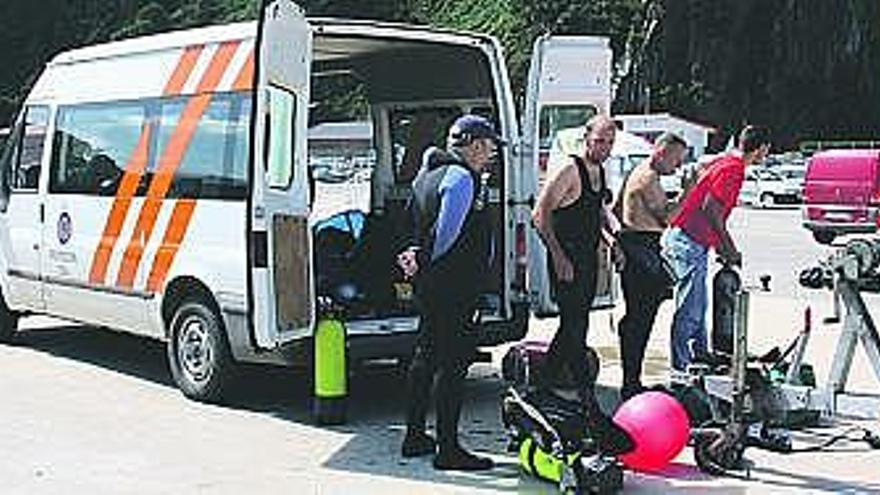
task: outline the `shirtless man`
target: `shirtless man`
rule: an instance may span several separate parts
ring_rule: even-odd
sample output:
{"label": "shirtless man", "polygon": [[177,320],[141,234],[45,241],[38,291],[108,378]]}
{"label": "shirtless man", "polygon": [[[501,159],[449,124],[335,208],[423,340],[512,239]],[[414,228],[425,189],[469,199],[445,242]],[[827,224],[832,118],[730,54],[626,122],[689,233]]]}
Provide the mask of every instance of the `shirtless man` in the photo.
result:
{"label": "shirtless man", "polygon": [[652,254],[660,255],[661,248],[660,239],[671,215],[677,206],[677,202],[668,200],[660,182],[660,176],[674,173],[681,164],[686,150],[686,143],[682,138],[672,133],[665,133],[656,140],[653,154],[633,169],[625,181],[615,207],[622,223],[619,242],[626,259],[622,274],[622,284],[627,313],[619,323],[620,349],[623,368],[623,382],[620,396],[625,400],[643,391],[641,372],[646,345],[660,304],[667,297],[668,287],[660,286],[644,278],[644,270],[639,261]]}

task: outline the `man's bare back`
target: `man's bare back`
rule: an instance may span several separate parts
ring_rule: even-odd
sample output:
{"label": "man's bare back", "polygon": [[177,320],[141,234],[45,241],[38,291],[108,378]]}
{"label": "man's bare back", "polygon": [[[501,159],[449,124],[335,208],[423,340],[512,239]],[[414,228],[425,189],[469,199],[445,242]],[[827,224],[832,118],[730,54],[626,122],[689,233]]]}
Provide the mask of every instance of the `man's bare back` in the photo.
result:
{"label": "man's bare back", "polygon": [[666,227],[670,206],[660,182],[660,173],[652,166],[653,158],[648,158],[634,168],[627,179],[622,196],[622,221],[626,230],[658,232],[662,232]]}

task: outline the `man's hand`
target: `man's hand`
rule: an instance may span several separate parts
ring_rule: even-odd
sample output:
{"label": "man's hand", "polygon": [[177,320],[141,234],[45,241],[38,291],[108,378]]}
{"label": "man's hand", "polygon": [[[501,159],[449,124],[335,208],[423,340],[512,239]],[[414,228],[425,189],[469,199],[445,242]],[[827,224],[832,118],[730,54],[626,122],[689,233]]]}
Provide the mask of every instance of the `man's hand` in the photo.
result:
{"label": "man's hand", "polygon": [[551,255],[556,276],[559,281],[569,282],[574,279],[574,269],[573,265],[566,255],[562,252],[560,252]]}
{"label": "man's hand", "polygon": [[621,272],[624,270],[626,263],[626,257],[624,251],[616,241],[611,247],[611,258],[617,272]]}
{"label": "man's hand", "polygon": [[730,247],[722,250],[719,254],[723,261],[727,264],[731,266],[735,266],[739,267],[742,266],[742,254],[734,247]]}
{"label": "man's hand", "polygon": [[404,273],[405,279],[409,280],[415,276],[419,269],[417,256],[418,254],[419,248],[415,247],[411,247],[398,254],[397,259],[397,264]]}

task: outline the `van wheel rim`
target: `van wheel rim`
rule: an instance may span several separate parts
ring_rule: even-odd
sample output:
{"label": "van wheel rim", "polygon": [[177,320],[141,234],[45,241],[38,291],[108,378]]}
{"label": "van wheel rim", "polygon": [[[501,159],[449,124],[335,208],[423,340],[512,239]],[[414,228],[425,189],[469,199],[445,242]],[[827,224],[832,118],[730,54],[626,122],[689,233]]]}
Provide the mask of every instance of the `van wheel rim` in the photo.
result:
{"label": "van wheel rim", "polygon": [[191,317],[184,322],[179,333],[177,350],[178,358],[184,372],[192,382],[203,382],[210,378],[213,362],[213,357],[210,344],[210,337],[204,321],[197,317]]}

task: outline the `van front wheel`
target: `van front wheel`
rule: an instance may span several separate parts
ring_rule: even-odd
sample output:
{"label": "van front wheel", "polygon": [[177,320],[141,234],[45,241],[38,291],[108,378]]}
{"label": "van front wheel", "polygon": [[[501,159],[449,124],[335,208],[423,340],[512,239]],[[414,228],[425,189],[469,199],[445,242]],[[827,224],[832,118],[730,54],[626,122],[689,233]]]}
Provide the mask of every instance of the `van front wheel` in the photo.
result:
{"label": "van front wheel", "polygon": [[185,396],[198,401],[215,403],[222,400],[234,373],[234,364],[227,342],[222,321],[214,309],[199,298],[182,304],[176,311],[172,320],[167,349],[169,364],[173,379]]}
{"label": "van front wheel", "polygon": [[6,303],[5,299],[0,292],[0,343],[9,343],[13,341],[18,325],[18,314],[10,310]]}

